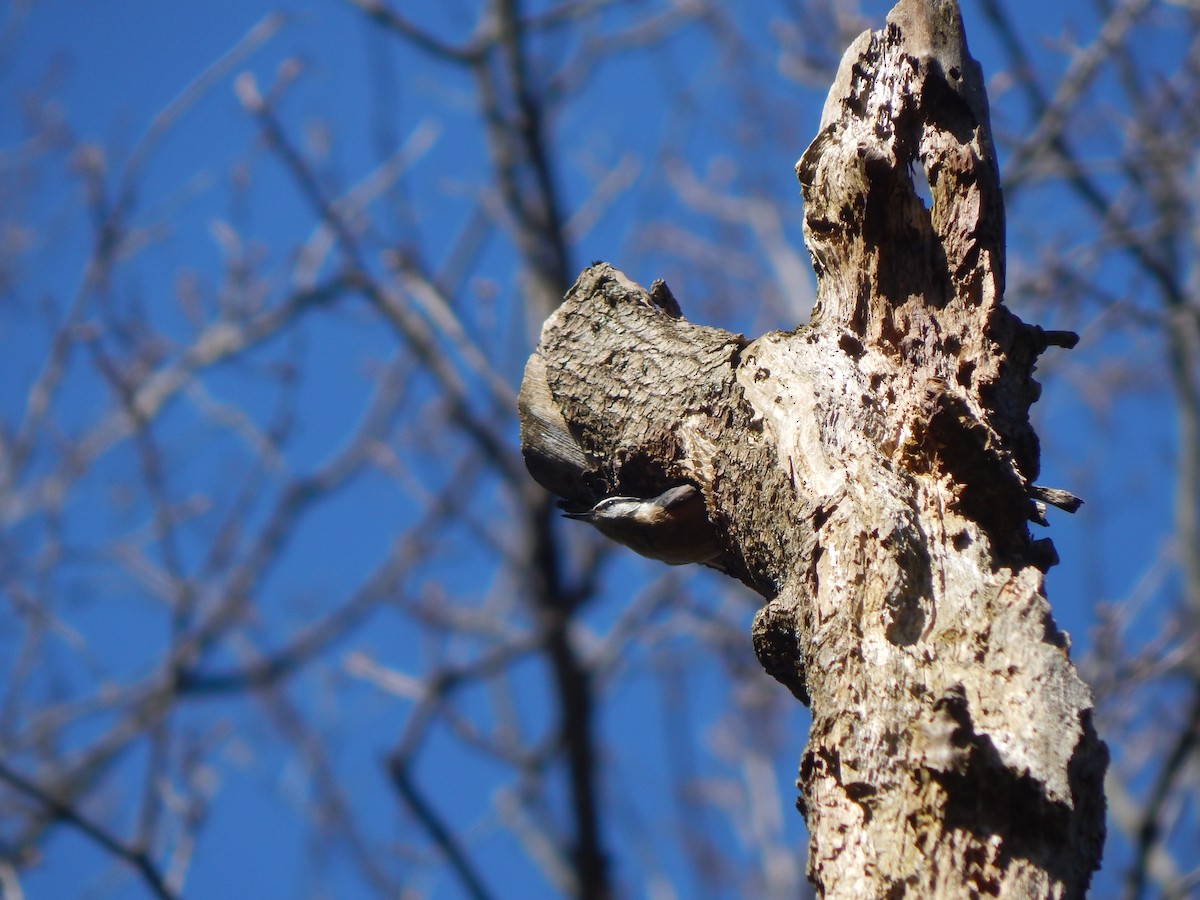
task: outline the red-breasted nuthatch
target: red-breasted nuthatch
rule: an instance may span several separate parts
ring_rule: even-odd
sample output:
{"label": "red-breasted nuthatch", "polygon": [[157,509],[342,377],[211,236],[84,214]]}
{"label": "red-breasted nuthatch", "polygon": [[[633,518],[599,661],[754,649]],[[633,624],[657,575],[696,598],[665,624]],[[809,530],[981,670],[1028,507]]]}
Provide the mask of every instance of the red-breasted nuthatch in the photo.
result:
{"label": "red-breasted nuthatch", "polygon": [[668,489],[658,496],[647,499],[623,496],[615,496],[602,499],[589,510],[582,512],[565,512],[566,517],[588,522],[608,537],[628,547],[641,555],[673,565],[710,562],[721,554],[722,548],[712,525],[708,520],[703,495],[694,485],[686,484]]}

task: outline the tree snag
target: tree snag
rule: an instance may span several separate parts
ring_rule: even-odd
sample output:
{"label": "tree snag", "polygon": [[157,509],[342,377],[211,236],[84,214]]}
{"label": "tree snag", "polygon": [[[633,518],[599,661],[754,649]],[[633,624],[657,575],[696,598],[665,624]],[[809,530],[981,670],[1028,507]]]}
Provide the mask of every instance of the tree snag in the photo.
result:
{"label": "tree snag", "polygon": [[[1070,346],[1071,336],[1024,324],[1003,306],[1004,213],[982,75],[967,47],[955,2],[900,0],[882,31],[862,34],[847,51],[824,108],[820,132],[796,166],[806,207],[805,237],[818,277],[818,301],[809,325],[753,340],[686,322],[665,284],[645,290],[605,263],[587,268],[544,328],[521,391],[522,445],[536,479],[580,509],[614,493],[648,498],[684,482],[700,488],[722,554],[711,563],[768,598],[753,624],[753,643],[766,670],[812,707],[812,730],[800,764],[799,803],[810,833],[809,876],[824,897],[1082,897],[1102,852],[1106,750],[1092,727],[1090,694],[1069,661],[1067,636],[1056,629],[1043,592],[1043,572],[1056,560],[1051,542],[1031,538],[1028,521],[1042,521],[1046,502],[1070,509],[1079,503],[1067,493],[1035,485],[1040,451],[1027,414],[1038,393],[1033,363],[1049,345]],[[913,184],[920,168],[933,198],[928,209]]]}

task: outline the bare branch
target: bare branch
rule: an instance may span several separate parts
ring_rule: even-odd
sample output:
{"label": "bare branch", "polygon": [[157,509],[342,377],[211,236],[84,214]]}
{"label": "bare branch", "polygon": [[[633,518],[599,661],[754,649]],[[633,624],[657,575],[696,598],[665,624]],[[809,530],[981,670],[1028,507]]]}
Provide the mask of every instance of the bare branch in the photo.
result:
{"label": "bare branch", "polygon": [[135,869],[153,895],[163,900],[173,900],[178,896],[168,886],[147,852],[127,845],[109,831],[86,817],[70,803],[63,802],[0,760],[0,778],[14,788],[39,803],[53,818],[69,824],[116,858],[122,860]]}

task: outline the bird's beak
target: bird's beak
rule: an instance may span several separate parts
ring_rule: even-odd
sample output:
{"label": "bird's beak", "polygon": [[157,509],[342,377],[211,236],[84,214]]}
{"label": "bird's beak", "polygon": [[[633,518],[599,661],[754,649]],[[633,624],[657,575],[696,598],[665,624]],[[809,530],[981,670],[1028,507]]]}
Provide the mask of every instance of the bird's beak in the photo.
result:
{"label": "bird's beak", "polygon": [[559,499],[556,503],[557,507],[561,510],[564,517],[582,520],[587,520],[590,516],[590,507],[583,509],[571,509],[575,505],[568,500]]}

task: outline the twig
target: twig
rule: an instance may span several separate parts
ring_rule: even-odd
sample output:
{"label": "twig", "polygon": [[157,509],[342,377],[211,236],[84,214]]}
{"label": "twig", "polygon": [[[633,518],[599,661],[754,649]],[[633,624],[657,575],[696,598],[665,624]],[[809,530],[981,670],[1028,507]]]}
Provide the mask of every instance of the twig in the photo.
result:
{"label": "twig", "polygon": [[126,862],[138,871],[154,895],[162,900],[174,900],[178,895],[169,888],[146,851],[132,849],[109,832],[86,817],[72,806],[59,800],[33,782],[0,761],[0,778],[22,793],[43,805],[53,817],[71,825],[116,857]]}
{"label": "twig", "polygon": [[1200,681],[1192,684],[1193,695],[1190,713],[1162,767],[1146,801],[1137,836],[1133,866],[1127,878],[1125,896],[1134,900],[1139,900],[1145,893],[1148,863],[1160,837],[1159,820],[1163,807],[1173,791],[1177,780],[1200,744]]}
{"label": "twig", "polygon": [[396,753],[388,759],[387,768],[393,784],[404,801],[445,855],[451,866],[460,879],[467,894],[475,900],[491,900],[493,895],[489,892],[452,832],[424,796],[410,777],[405,759]]}

